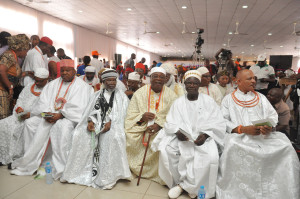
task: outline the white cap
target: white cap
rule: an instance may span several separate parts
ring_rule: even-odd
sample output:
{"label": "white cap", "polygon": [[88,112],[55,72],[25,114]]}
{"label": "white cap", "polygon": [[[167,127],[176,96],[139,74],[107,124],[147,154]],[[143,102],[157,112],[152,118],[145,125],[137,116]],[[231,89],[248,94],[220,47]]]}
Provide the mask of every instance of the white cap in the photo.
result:
{"label": "white cap", "polygon": [[88,66],[85,68],[85,72],[90,72],[95,73],[96,72],[96,68],[93,66]]}
{"label": "white cap", "polygon": [[135,72],[131,72],[130,74],[129,72],[128,79],[129,80],[140,81],[140,77],[139,73]]}
{"label": "white cap", "polygon": [[34,76],[40,78],[44,79],[49,77],[49,71],[47,69],[43,68],[36,68],[34,71]]}
{"label": "white cap", "polygon": [[265,54],[261,54],[259,55],[258,56],[257,61],[265,61],[266,59],[266,55]]}
{"label": "white cap", "polygon": [[201,75],[201,76],[206,73],[209,73],[209,71],[206,67],[202,66],[203,67],[199,67],[197,70]]}
{"label": "white cap", "polygon": [[166,75],[166,73],[165,69],[164,69],[160,67],[153,67],[150,72],[150,76],[155,73],[164,73],[162,74]]}
{"label": "white cap", "polygon": [[190,77],[194,77],[197,78],[201,83],[201,80],[202,74],[197,70],[190,70],[186,72],[184,76],[184,81]]}
{"label": "white cap", "polygon": [[163,63],[160,67],[164,69],[165,69],[166,73],[168,73],[172,75],[175,75],[176,73],[175,65],[171,62],[167,62]]}

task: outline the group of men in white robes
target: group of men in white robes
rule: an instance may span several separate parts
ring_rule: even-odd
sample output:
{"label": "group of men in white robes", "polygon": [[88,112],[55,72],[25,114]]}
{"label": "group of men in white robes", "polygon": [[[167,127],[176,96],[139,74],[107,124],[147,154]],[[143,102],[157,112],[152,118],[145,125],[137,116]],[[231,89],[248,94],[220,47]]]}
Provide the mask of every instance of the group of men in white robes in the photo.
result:
{"label": "group of men in white robes", "polygon": [[[159,183],[167,185],[170,189],[168,194],[170,198],[178,198],[185,190],[191,198],[195,198],[201,185],[206,189],[206,198],[234,199],[247,198],[284,198],[299,199],[300,168],[299,161],[290,142],[284,134],[272,130],[278,120],[276,111],[264,96],[254,91],[255,81],[253,72],[246,70],[239,71],[237,75],[238,89],[225,97],[222,102],[212,98],[213,89],[203,83],[203,78],[209,73],[205,67],[186,72],[184,79],[185,95],[174,93],[173,81],[169,82],[172,76],[172,66],[154,67],[150,74],[150,82],[134,92],[130,101],[119,81],[117,71],[106,68],[101,74],[101,90],[94,93],[91,87],[81,78],[75,77],[74,61],[70,60],[60,60],[61,76],[46,85],[30,113],[30,117],[23,122],[24,154],[12,162],[12,174],[21,175],[32,175],[46,160],[51,162],[53,169],[53,177],[62,181],[111,190],[119,179],[131,179],[139,174],[145,150],[148,149],[141,176]],[[268,120],[262,124],[253,125],[252,121]],[[171,77],[166,81],[168,73]]]}

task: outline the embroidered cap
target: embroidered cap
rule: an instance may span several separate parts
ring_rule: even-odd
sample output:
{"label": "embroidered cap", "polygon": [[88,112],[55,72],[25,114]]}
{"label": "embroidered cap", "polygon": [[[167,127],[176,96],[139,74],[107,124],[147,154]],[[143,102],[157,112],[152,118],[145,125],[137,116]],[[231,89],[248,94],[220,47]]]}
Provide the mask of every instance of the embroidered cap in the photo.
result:
{"label": "embroidered cap", "polygon": [[95,73],[96,72],[96,68],[93,66],[87,66],[85,69],[85,73],[88,72]]}
{"label": "embroidered cap", "polygon": [[160,67],[154,67],[151,69],[150,76],[155,73],[164,73],[162,74],[166,75],[166,73],[165,69],[164,69]]}
{"label": "embroidered cap", "polygon": [[117,74],[116,70],[112,69],[105,69],[101,74],[101,78],[103,82],[105,79],[113,77],[118,78],[118,74]]}
{"label": "embroidered cap", "polygon": [[186,72],[184,76],[184,81],[190,77],[194,77],[197,78],[201,83],[201,80],[202,74],[197,70],[190,70]]}
{"label": "embroidered cap", "polygon": [[140,81],[140,77],[139,73],[135,72],[133,72],[128,75],[128,80]]}
{"label": "embroidered cap", "polygon": [[47,69],[43,68],[36,68],[34,71],[34,76],[40,78],[44,79],[49,77],[49,71]]}
{"label": "embroidered cap", "polygon": [[71,59],[64,59],[60,61],[60,67],[70,67],[74,68],[74,61]]}
{"label": "embroidered cap", "polygon": [[196,70],[201,74],[201,76],[206,73],[209,73],[209,71],[206,67],[202,66],[204,67],[200,67]]}

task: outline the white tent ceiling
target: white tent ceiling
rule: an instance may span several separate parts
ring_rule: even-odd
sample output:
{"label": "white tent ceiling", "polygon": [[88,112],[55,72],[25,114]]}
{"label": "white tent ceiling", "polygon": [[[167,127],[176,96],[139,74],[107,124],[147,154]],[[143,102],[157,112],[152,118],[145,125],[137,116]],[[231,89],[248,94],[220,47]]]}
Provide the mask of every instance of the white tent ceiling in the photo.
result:
{"label": "white tent ceiling", "polygon": [[[50,3],[40,3],[41,0],[34,0],[30,3],[26,0],[14,0],[20,3],[53,16],[95,31],[102,34],[106,34],[107,23],[110,23],[109,27],[109,31],[113,32],[109,36],[130,44],[137,46],[141,48],[158,54],[162,56],[175,56],[179,57],[183,56],[187,57],[192,55],[194,49],[194,45],[197,34],[182,34],[183,26],[183,22],[185,22],[187,31],[196,31],[197,28],[203,28],[205,32],[201,35],[205,41],[202,47],[202,52],[205,57],[212,58],[218,49],[222,48],[228,48],[228,40],[230,40],[230,48],[235,56],[241,57],[244,59],[252,59],[260,53],[265,53],[268,55],[290,55],[299,56],[300,44],[300,36],[292,35],[294,27],[294,23],[296,23],[296,31],[300,31],[300,0],[50,0]],[[239,32],[248,34],[249,35],[234,34],[235,30],[236,22],[239,22]],[[155,33],[144,34],[144,22],[147,21],[147,31],[159,32],[159,34]],[[246,4],[249,8],[243,8]],[[184,10],[182,6],[188,7]],[[132,11],[127,11],[129,7]],[[272,33],[271,37],[267,33]],[[233,32],[230,36],[229,32]]]}

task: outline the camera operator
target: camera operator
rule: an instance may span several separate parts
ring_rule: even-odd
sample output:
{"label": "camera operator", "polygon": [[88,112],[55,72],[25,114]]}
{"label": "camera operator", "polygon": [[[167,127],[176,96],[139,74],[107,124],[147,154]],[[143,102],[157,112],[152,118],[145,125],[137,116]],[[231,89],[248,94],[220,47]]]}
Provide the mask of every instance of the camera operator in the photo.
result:
{"label": "camera operator", "polygon": [[232,52],[229,50],[221,48],[216,54],[215,57],[217,61],[219,64],[218,72],[225,71],[223,70],[227,70],[230,74],[232,77],[234,74],[234,64],[232,60]]}
{"label": "camera operator", "polygon": [[250,69],[254,74],[257,79],[256,84],[256,88],[255,90],[261,93],[266,96],[268,92],[268,86],[270,82],[275,82],[275,73],[274,68],[266,63],[266,55],[264,54],[260,54],[257,59],[258,63],[254,65],[251,66]]}

